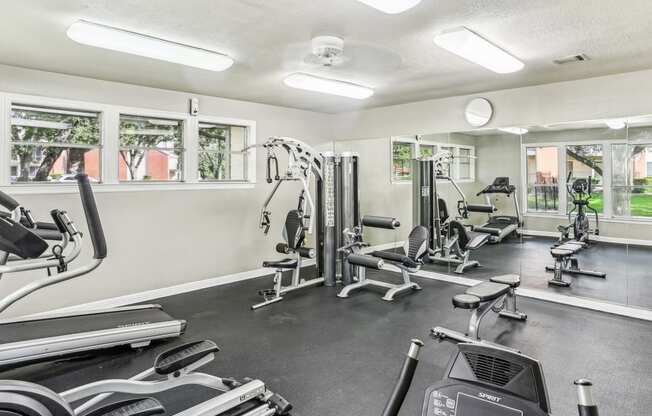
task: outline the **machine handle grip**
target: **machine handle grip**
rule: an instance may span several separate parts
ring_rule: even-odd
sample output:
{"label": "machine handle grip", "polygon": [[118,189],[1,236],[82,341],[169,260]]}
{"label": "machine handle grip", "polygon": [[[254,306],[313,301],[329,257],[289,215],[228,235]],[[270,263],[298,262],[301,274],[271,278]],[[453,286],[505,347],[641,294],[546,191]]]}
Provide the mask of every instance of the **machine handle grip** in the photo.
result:
{"label": "machine handle grip", "polygon": [[400,227],[400,221],[395,218],[391,217],[376,216],[370,215],[365,215],[362,219],[362,225],[364,226],[376,228],[393,229]]}
{"label": "machine handle grip", "polygon": [[316,255],[316,253],[315,249],[308,247],[301,247],[296,250],[299,254],[301,257],[313,259]]}
{"label": "machine handle grip", "polygon": [[1,191],[0,192],[0,204],[8,210],[13,212],[16,208],[20,206],[20,205],[17,201],[7,194]]}
{"label": "machine handle grip", "polygon": [[575,386],[577,387],[578,403],[578,408],[579,416],[599,416],[598,408],[593,399],[592,394],[592,382],[587,379],[579,379],[574,381]]}
{"label": "machine handle grip", "polygon": [[417,339],[413,339],[408,352],[396,384],[381,416],[397,416],[411,384],[418,364],[418,355],[420,348],[424,345],[422,341]]}
{"label": "machine handle grip", "polygon": [[78,184],[81,199],[90,235],[94,250],[94,259],[104,259],[107,255],[107,247],[105,237],[96,204],[93,192],[87,174],[78,174],[76,177]]}

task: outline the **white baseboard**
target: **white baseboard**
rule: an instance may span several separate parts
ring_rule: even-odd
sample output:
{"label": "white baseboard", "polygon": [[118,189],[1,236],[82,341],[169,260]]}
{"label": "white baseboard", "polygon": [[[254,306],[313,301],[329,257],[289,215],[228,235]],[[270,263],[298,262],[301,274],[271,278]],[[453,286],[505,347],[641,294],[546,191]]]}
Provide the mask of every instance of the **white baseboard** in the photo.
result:
{"label": "white baseboard", "polygon": [[[268,268],[261,268],[252,270],[195,281],[167,287],[149,290],[137,293],[90,302],[62,308],[51,311],[39,313],[29,316],[36,316],[54,313],[66,313],[83,311],[93,309],[103,309],[141,303],[169,296],[186,293],[208,288],[239,282],[272,274],[274,272]],[[385,250],[403,246],[403,241],[398,241],[364,248],[363,252],[369,252],[379,250]],[[314,259],[303,260],[303,266],[311,266],[316,263]]]}
{"label": "white baseboard", "polygon": [[[652,246],[652,240],[647,240],[633,239],[598,235],[596,236],[591,236],[590,239],[594,241],[611,243],[627,245],[646,246]],[[529,230],[520,230],[519,233],[523,235],[534,236],[549,237],[558,238],[560,233],[551,231]]]}

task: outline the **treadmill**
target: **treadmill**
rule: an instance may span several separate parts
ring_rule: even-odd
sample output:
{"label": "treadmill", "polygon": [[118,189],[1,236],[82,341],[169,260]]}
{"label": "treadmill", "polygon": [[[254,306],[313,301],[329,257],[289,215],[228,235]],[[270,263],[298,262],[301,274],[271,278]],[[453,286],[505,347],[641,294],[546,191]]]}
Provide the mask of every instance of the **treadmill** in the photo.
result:
{"label": "treadmill", "polygon": [[[127,345],[136,348],[147,346],[154,340],[177,337],[185,333],[186,321],[175,319],[162,310],[161,305],[138,305],[70,313],[48,313],[25,317],[5,319],[0,320],[0,370],[25,364],[78,355],[101,349]],[[66,212],[56,209],[51,211],[53,223],[34,222],[30,213],[11,197],[0,191],[0,205],[9,210],[9,215],[0,215],[0,278],[8,273],[37,270],[47,270],[47,276],[27,284],[0,300],[0,312],[37,290],[87,274],[98,268],[107,255],[106,241],[90,184],[87,176],[81,173],[77,178],[80,195],[94,251],[93,259],[87,264],[73,268],[68,268],[81,252],[82,235]]]}
{"label": "treadmill", "polygon": [[[484,195],[486,199],[486,205],[478,205],[482,209],[475,210],[473,205],[468,204],[468,210],[472,212],[483,212],[488,213],[488,221],[480,226],[476,226],[472,229],[477,232],[486,233],[490,235],[489,241],[493,243],[501,242],[502,240],[518,230],[522,225],[522,218],[516,193],[516,186],[509,184],[509,177],[498,177],[494,179],[493,183],[478,192],[476,196]],[[505,215],[492,215],[494,209],[489,196],[495,194],[503,194],[508,198],[513,197],[515,215],[511,216]],[[487,211],[486,207],[493,207]]]}

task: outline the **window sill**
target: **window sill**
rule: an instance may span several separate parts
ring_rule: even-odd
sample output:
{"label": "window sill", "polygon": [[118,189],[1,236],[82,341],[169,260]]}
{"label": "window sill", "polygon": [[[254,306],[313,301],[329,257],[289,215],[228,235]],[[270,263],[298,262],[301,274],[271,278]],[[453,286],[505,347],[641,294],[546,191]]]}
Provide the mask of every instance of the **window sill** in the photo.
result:
{"label": "window sill", "polygon": [[[631,218],[617,217],[607,218],[602,215],[598,216],[600,223],[628,224],[631,225],[641,224],[642,225],[652,225],[652,218],[638,217]],[[553,213],[545,214],[547,213],[526,213],[522,216],[526,217],[537,218],[560,219],[568,220],[568,216],[563,214]],[[591,221],[594,217],[590,217]]]}
{"label": "window sill", "polygon": [[[164,191],[185,191],[208,190],[247,189],[255,189],[256,182],[213,182],[191,183],[176,182],[174,183],[141,183],[99,184],[92,184],[93,190],[96,193],[131,192]],[[38,185],[22,184],[16,184],[8,186],[0,187],[2,191],[12,195],[39,194],[69,194],[78,193],[78,188],[74,182],[69,184],[42,184]]]}
{"label": "window sill", "polygon": [[[391,180],[391,184],[394,185],[410,185],[412,184],[412,180],[407,180],[403,181],[397,180]],[[453,181],[457,184],[463,184],[474,183],[476,179],[461,179]],[[439,180],[438,179],[437,184],[449,184],[450,182],[446,180]]]}

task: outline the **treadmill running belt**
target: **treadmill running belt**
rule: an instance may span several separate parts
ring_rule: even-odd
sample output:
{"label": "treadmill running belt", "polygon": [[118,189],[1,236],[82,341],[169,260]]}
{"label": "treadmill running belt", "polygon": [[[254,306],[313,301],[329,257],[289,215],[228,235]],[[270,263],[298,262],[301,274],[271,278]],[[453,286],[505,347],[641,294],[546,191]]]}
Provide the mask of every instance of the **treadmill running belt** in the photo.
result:
{"label": "treadmill running belt", "polygon": [[88,332],[106,329],[118,328],[140,324],[170,321],[175,320],[159,308],[146,308],[148,309],[122,310],[103,313],[40,319],[23,322],[17,322],[0,324],[0,340],[3,344],[45,338]]}

